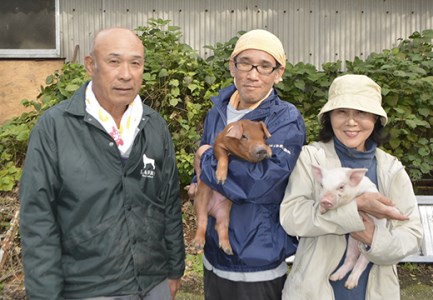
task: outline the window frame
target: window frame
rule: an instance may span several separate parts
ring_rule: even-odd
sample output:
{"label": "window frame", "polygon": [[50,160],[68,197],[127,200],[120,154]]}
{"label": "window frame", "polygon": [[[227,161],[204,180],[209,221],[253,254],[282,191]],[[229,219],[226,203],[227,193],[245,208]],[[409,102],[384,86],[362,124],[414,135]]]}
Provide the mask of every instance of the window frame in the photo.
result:
{"label": "window frame", "polygon": [[56,34],[55,41],[55,48],[47,49],[0,49],[0,59],[3,58],[56,58],[60,57],[60,30],[59,26],[60,22],[60,17],[59,0],[53,0],[55,7],[55,36]]}

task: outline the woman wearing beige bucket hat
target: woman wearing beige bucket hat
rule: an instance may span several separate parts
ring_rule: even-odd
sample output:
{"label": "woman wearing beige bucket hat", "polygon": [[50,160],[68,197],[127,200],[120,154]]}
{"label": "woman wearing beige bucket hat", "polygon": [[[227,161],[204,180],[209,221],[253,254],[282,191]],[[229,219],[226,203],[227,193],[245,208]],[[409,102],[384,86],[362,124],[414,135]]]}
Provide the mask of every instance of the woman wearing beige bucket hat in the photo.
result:
{"label": "woman wearing beige bucket hat", "polygon": [[[372,79],[363,75],[345,75],[335,79],[331,85],[327,102],[318,114],[322,128],[319,134],[319,141],[303,147],[299,158],[290,178],[280,210],[280,221],[288,234],[301,237],[291,272],[286,281],[283,293],[283,299],[303,300],[318,299],[352,299],[400,299],[400,294],[396,268],[396,264],[406,256],[417,252],[421,243],[422,231],[416,200],[410,179],[401,163],[393,156],[378,148],[384,142],[383,127],[388,123],[388,117],[381,105],[381,89]],[[375,183],[380,193],[365,193],[357,197],[350,203],[328,211],[322,215],[318,201],[320,186],[313,178],[312,165],[317,165],[327,169],[341,167],[369,169],[365,175]],[[329,278],[344,260],[347,241],[349,235],[359,242],[360,251],[370,262],[359,281],[357,287],[350,289],[344,287],[348,274],[341,280],[331,281]],[[374,222],[366,213],[382,218],[388,218],[386,227],[376,227]],[[401,213],[391,208],[392,202]]]}

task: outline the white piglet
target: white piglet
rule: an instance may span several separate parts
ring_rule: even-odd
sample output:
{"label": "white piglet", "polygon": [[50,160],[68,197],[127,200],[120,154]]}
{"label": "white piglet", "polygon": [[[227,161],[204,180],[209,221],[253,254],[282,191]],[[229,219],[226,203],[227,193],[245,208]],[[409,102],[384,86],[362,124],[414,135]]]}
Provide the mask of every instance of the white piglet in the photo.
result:
{"label": "white piglet", "polygon": [[[322,214],[332,209],[339,207],[348,203],[361,194],[365,192],[376,192],[378,191],[374,183],[368,177],[364,176],[368,169],[360,169],[342,168],[326,169],[322,167],[313,165],[311,170],[316,181],[320,183],[321,191],[320,189],[319,209]],[[345,288],[352,289],[357,286],[359,278],[369,263],[368,259],[361,253],[358,247],[358,241],[349,236],[345,260],[342,266],[330,276],[330,280],[335,281],[343,279],[349,271],[353,270],[345,283]],[[370,215],[374,219],[376,226],[386,226],[386,219],[377,219]]]}

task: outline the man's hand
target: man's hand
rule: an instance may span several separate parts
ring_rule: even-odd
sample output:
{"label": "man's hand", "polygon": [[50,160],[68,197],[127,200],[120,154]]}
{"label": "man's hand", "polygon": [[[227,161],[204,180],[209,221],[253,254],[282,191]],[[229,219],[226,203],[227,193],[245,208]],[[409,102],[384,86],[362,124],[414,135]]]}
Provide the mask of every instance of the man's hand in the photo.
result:
{"label": "man's hand", "polygon": [[[211,148],[211,146],[207,144],[200,146],[198,150],[196,152],[194,159],[194,169],[196,173],[197,177],[197,180],[199,180],[199,176],[201,172],[200,163],[201,158],[203,154],[207,149]],[[189,199],[194,200],[196,192],[197,192],[197,182],[193,182],[189,185],[185,186],[185,190],[187,191]]]}
{"label": "man's hand", "polygon": [[169,288],[170,290],[171,296],[173,300],[175,299],[175,296],[177,292],[181,285],[181,280],[180,278],[178,279],[168,279]]}
{"label": "man's hand", "polygon": [[409,218],[401,214],[394,206],[393,202],[379,193],[364,193],[356,198],[355,199],[358,206],[358,210],[372,215],[380,219],[384,218],[397,220],[404,221],[409,219]]}
{"label": "man's hand", "polygon": [[366,245],[371,246],[372,243],[375,230],[375,224],[374,220],[365,213],[361,211],[359,213],[361,217],[364,224],[365,229],[362,231],[357,232],[353,232],[351,233],[351,237],[361,242]]}
{"label": "man's hand", "polygon": [[194,200],[197,190],[197,184],[196,182],[192,182],[191,184],[184,187],[184,190],[186,190],[188,195],[188,198],[192,200]]}

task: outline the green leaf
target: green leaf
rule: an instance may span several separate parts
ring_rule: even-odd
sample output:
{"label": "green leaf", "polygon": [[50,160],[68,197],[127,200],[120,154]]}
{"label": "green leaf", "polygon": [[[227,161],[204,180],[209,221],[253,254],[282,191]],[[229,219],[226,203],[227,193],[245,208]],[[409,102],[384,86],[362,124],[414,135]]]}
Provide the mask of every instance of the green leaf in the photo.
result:
{"label": "green leaf", "polygon": [[198,89],[199,86],[196,84],[190,84],[189,83],[188,88],[190,91],[194,91],[194,90]]}
{"label": "green leaf", "polygon": [[169,102],[172,107],[174,107],[178,105],[179,101],[179,99],[177,98],[170,98]]}
{"label": "green leaf", "polygon": [[298,89],[303,90],[305,89],[305,82],[301,80],[298,80],[294,82],[294,84]]}
{"label": "green leaf", "polygon": [[72,84],[68,84],[65,88],[66,91],[70,92],[74,92],[80,88],[80,85]]}
{"label": "green leaf", "polygon": [[418,110],[419,114],[425,117],[429,116],[431,112],[432,111],[428,108],[424,108],[426,107],[422,108],[419,108]]}
{"label": "green leaf", "polygon": [[158,74],[159,79],[160,78],[163,77],[167,77],[169,74],[167,70],[168,69],[162,68]]}
{"label": "green leaf", "polygon": [[392,149],[395,149],[399,147],[401,142],[399,141],[401,140],[394,139],[392,140],[390,140],[389,143],[391,145]]}
{"label": "green leaf", "polygon": [[428,148],[420,148],[418,151],[418,153],[422,156],[426,156],[430,155],[430,152]]}
{"label": "green leaf", "polygon": [[171,89],[170,94],[170,95],[174,97],[178,97],[180,94],[180,89],[177,87],[175,87]]}
{"label": "green leaf", "polygon": [[422,173],[424,174],[428,174],[430,173],[432,169],[432,165],[426,163],[422,163],[424,164],[421,164],[420,168]]}
{"label": "green leaf", "polygon": [[170,80],[169,84],[172,86],[178,87],[179,85],[179,80],[175,79],[171,79],[173,80]]}
{"label": "green leaf", "polygon": [[54,76],[53,75],[49,75],[46,79],[45,83],[48,85],[52,84],[54,80]]}

